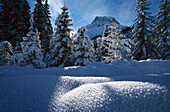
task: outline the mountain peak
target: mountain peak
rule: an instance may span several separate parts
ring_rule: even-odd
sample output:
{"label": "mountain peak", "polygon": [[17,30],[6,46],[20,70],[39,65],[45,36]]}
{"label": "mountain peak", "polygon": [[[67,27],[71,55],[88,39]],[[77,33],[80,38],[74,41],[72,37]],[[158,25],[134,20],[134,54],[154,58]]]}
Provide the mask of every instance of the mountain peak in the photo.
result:
{"label": "mountain peak", "polygon": [[108,24],[109,25],[117,24],[121,30],[122,29],[123,29],[127,26],[120,25],[120,24],[115,18],[106,16],[100,17],[102,16],[96,16],[94,20],[93,20],[91,24],[86,25],[87,29],[86,35],[87,35],[91,38],[95,37],[96,36],[100,36],[98,35],[102,36],[103,34],[104,29],[105,29],[104,25]]}
{"label": "mountain peak", "polygon": [[92,21],[91,25],[99,27],[100,26],[102,26],[106,24],[113,24],[114,23],[119,24],[119,23],[115,18],[111,17],[103,16],[104,17],[98,16],[97,15],[93,21]]}

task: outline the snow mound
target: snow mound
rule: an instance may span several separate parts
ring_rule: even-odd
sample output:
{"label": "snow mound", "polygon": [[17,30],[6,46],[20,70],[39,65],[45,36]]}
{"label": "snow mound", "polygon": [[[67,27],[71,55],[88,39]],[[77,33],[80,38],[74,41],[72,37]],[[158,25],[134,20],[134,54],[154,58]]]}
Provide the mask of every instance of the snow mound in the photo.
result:
{"label": "snow mound", "polygon": [[[168,107],[166,99],[167,91],[167,89],[163,86],[146,82],[122,81],[115,82],[108,78],[104,77],[77,77],[66,76],[62,77],[61,78],[61,83],[64,79],[64,85],[71,86],[73,86],[64,91],[60,90],[61,94],[58,94],[58,90],[52,100],[51,108],[52,110],[50,111],[54,111],[58,112],[63,111],[68,112],[72,111],[76,112],[85,111],[111,111],[111,110],[115,112],[136,112],[141,111],[141,112],[145,111],[150,112],[162,111],[166,112],[166,111]],[[83,84],[77,85],[77,82],[78,81],[86,84]],[[75,85],[76,85],[78,86],[76,88]],[[61,85],[62,89],[64,89]]]}
{"label": "snow mound", "polygon": [[84,84],[94,83],[107,82],[112,81],[112,79],[107,77],[82,77],[66,76],[61,76],[60,78],[60,82],[58,83],[56,88],[57,88],[54,95],[54,99],[56,99],[56,97],[61,96],[67,92],[71,90]]}

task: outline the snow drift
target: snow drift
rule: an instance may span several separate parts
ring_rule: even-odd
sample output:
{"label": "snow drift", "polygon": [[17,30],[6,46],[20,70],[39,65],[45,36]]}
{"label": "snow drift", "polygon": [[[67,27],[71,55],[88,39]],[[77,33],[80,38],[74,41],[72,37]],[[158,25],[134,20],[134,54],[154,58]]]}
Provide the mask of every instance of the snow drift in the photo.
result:
{"label": "snow drift", "polygon": [[152,112],[166,111],[168,108],[168,106],[165,99],[166,97],[167,89],[164,87],[156,84],[139,82],[121,81],[117,81],[119,82],[113,82],[93,83],[85,84],[78,87],[69,91],[64,94],[60,95],[56,95],[52,103],[52,111],[60,112],[61,111],[74,111],[78,112],[85,111],[99,111],[103,112],[107,111],[122,112],[136,112],[140,111],[141,112],[145,111]]}
{"label": "snow drift", "polygon": [[115,112],[145,112],[143,111],[152,112],[169,112],[170,96],[170,61],[168,60],[163,61],[151,60],[145,61],[126,61],[114,62],[109,64],[97,63],[91,63],[86,66],[82,67],[77,67],[79,66],[61,68],[59,67],[54,67],[42,69],[36,69],[32,67],[18,67],[6,65],[0,67],[0,111],[3,112],[9,111],[16,112],[34,112],[32,111],[41,112],[48,112],[46,111],[57,112],[63,111],[70,112],[88,111]]}

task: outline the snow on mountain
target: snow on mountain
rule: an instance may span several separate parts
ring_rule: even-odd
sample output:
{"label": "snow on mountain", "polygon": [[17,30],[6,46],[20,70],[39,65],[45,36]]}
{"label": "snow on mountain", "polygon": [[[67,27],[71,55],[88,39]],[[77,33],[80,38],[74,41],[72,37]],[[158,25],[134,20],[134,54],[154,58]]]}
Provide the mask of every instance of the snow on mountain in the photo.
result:
{"label": "snow on mountain", "polygon": [[112,17],[102,16],[104,17],[96,16],[94,20],[93,20],[91,24],[90,24],[86,26],[90,28],[91,27],[95,27],[104,26],[106,24],[112,25],[113,23],[117,24],[121,24],[114,18]]}
{"label": "snow on mountain", "polygon": [[59,67],[54,67],[42,69],[36,69],[30,66],[26,67],[20,67],[5,65],[0,67],[0,112],[49,112],[63,112],[61,111],[70,112],[88,111],[107,112],[112,112],[110,111],[119,112],[145,112],[143,111],[152,112],[169,112],[170,96],[170,61],[168,60],[163,61],[151,60],[145,61],[125,61],[115,62],[108,64],[94,62],[87,65],[88,66],[78,66],[61,68]]}
{"label": "snow on mountain", "polygon": [[111,17],[103,16],[104,17],[96,16],[94,20],[93,20],[91,24],[87,25],[86,24],[87,29],[86,36],[87,34],[90,38],[94,38],[93,37],[101,35],[102,37],[104,29],[104,25],[108,24],[109,25],[117,24],[120,28],[120,29],[124,30],[123,29],[127,28],[127,26],[120,25],[120,24],[115,18]]}

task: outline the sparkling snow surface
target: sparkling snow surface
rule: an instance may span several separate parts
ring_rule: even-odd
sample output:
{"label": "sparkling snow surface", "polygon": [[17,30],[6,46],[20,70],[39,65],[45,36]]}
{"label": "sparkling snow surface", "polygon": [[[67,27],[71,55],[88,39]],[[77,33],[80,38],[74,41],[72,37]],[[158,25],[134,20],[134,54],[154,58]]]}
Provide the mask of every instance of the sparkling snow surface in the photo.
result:
{"label": "sparkling snow surface", "polygon": [[[108,111],[123,112],[127,112],[134,111],[132,112],[145,111],[149,111],[151,112],[164,110],[165,112],[168,108],[169,107],[164,105],[166,105],[166,97],[167,91],[166,87],[146,82],[130,81],[111,81],[111,79],[104,77],[62,77],[61,80],[61,85],[59,89],[60,91],[61,92],[57,91],[53,97],[52,104],[52,111],[60,112],[61,111],[79,111],[77,112],[86,111],[103,111],[101,112]],[[78,85],[80,86],[72,88],[73,84],[74,86]],[[82,85],[81,86],[82,83],[86,83]]]}
{"label": "sparkling snow surface", "polygon": [[158,61],[148,60],[139,62],[135,61],[125,61],[115,62],[110,64],[96,63],[91,63],[86,66],[82,67],[72,67],[58,68],[54,67],[43,69],[35,69],[32,67],[18,67],[5,65],[0,67],[0,112],[65,112],[169,112],[170,108],[170,65],[170,61]]}

